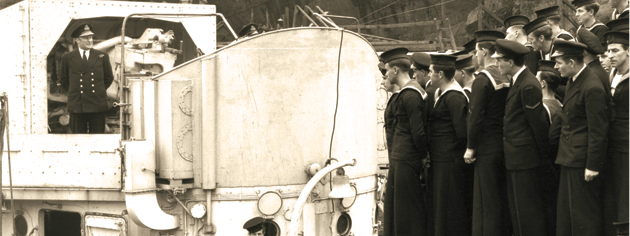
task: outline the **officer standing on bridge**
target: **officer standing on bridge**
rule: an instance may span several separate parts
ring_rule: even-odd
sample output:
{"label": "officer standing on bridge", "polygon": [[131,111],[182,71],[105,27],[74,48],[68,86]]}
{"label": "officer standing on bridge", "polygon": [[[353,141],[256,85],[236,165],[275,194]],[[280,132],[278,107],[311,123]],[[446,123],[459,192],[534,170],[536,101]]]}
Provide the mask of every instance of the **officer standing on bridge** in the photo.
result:
{"label": "officer standing on bridge", "polygon": [[93,37],[92,26],[89,24],[81,24],[71,34],[79,48],[62,56],[62,67],[60,84],[68,93],[68,111],[70,114],[70,128],[73,133],[104,133],[106,113],[108,109],[106,89],[113,83],[113,74],[108,54],[91,48],[93,47]]}

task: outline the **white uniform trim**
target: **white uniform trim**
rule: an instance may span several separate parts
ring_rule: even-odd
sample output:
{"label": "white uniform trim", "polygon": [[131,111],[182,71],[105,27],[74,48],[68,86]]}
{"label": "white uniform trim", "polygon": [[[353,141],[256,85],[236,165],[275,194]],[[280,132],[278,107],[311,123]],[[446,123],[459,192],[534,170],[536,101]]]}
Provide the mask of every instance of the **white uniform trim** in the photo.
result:
{"label": "white uniform trim", "polygon": [[611,85],[611,93],[614,97],[615,90],[618,85],[629,78],[629,73],[624,74],[619,80],[618,82],[616,81],[614,81],[614,79],[616,75],[617,69],[615,68],[613,68],[610,75]]}
{"label": "white uniform trim", "polygon": [[420,94],[424,101],[425,99],[426,101],[427,93],[425,91],[412,86],[407,86],[403,88],[399,91],[401,92],[406,89],[412,89],[420,93]]}
{"label": "white uniform trim", "polygon": [[493,88],[494,86],[495,90],[499,90],[505,88],[509,88],[510,86],[510,84],[508,82],[499,84],[497,84],[495,80],[492,76],[488,71],[485,69],[478,73],[484,73],[489,79],[493,85]]}
{"label": "white uniform trim", "polygon": [[552,122],[551,113],[549,108],[543,101],[543,105],[546,110],[548,115],[550,125]]}
{"label": "white uniform trim", "polygon": [[614,9],[612,15],[611,20],[615,20],[619,18],[618,17],[622,14],[621,13],[626,12],[628,12],[630,9],[628,8],[626,8],[620,13],[621,12],[618,12],[616,8],[612,8]]}
{"label": "white uniform trim", "polygon": [[468,102],[469,102],[469,98],[468,97],[462,88],[457,82],[453,81],[449,87],[442,92],[440,94],[440,88],[437,89],[434,95],[435,100],[434,104],[434,108],[437,103],[439,99],[443,95],[447,92],[450,91],[457,91],[463,94],[467,101]]}

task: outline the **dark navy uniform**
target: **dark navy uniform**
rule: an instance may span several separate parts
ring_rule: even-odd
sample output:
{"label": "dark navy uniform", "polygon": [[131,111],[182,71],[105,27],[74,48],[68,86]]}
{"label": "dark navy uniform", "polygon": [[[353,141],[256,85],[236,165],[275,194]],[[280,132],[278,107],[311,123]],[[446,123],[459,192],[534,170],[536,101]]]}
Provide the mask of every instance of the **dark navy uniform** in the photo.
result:
{"label": "dark navy uniform", "polygon": [[[103,133],[105,129],[105,113],[108,109],[106,89],[113,83],[113,74],[108,54],[102,52],[95,49],[89,49],[84,52],[87,60],[82,56],[79,49],[62,55],[61,76],[59,82],[63,88],[68,92],[68,111],[70,114],[70,127],[73,133],[87,133],[89,128],[89,133]],[[77,38],[83,36],[89,36],[93,35],[90,24],[83,24],[76,28],[72,33],[72,37]]]}
{"label": "dark navy uniform", "polygon": [[[530,235],[546,235],[547,231],[542,194],[542,183],[546,181],[542,178],[542,161],[547,158],[548,142],[548,127],[542,103],[542,94],[539,81],[524,66],[512,76],[513,82],[506,99],[503,136],[505,163],[507,170],[508,199],[513,227],[513,235],[517,236]],[[497,38],[497,51],[492,57],[510,59],[523,58],[529,51],[526,47],[517,42]]]}
{"label": "dark navy uniform", "polygon": [[[614,117],[611,122],[608,136],[609,140],[608,149],[608,155],[612,163],[612,178],[607,180],[607,183],[612,183],[612,187],[606,186],[612,189],[614,202],[613,206],[615,213],[614,219],[619,235],[628,235],[628,214],[629,207],[628,203],[629,195],[628,190],[630,174],[629,171],[629,148],[630,143],[629,136],[629,109],[630,105],[629,90],[629,71],[621,72],[618,77],[616,67],[610,74],[612,98],[614,105],[613,113]],[[615,44],[620,44],[628,46],[628,22],[626,18],[624,26],[620,27],[619,31],[611,31],[605,35],[608,45]]]}
{"label": "dark navy uniform", "polygon": [[[550,142],[559,142],[556,164],[561,165],[560,183],[558,196],[556,236],[570,235],[602,235],[602,178],[597,176],[587,183],[585,179],[585,169],[602,172],[606,153],[606,138],[608,127],[606,96],[603,86],[597,77],[585,64],[579,73],[573,76],[574,81],[568,83],[568,88],[563,101],[563,112],[560,116],[560,122],[553,122],[550,134]],[[575,42],[558,41],[556,46],[560,47],[554,57],[566,55],[581,55],[586,46]]]}
{"label": "dark navy uniform", "polygon": [[608,79],[609,74],[606,71],[599,60],[596,56],[607,52],[597,35],[593,34],[592,32],[585,29],[578,29],[575,40],[586,45],[586,52],[594,56],[596,58],[586,64],[602,83],[606,92],[606,103],[607,105],[609,118],[612,118],[612,96],[610,92],[610,82]]}
{"label": "dark navy uniform", "polygon": [[540,59],[540,53],[536,52],[532,46],[530,45],[525,45],[529,50],[530,52],[525,56],[525,60],[524,65],[528,68],[531,73],[535,75],[537,73],[538,69],[538,62]]}
{"label": "dark navy uniform", "polygon": [[503,146],[503,119],[505,108],[505,101],[509,88],[509,82],[507,77],[500,74],[496,65],[487,67],[476,75],[472,87],[472,95],[469,106],[470,110],[468,121],[468,129],[467,148],[475,150],[473,198],[473,236],[481,235],[488,236],[492,235],[501,236],[508,235],[509,227],[509,217],[507,203]]}
{"label": "dark navy uniform", "polygon": [[[433,109],[429,115],[429,153],[431,157],[433,197],[433,217],[435,221],[435,236],[451,236],[470,235],[471,197],[469,190],[471,186],[465,183],[473,177],[465,174],[470,173],[465,170],[468,166],[464,161],[463,157],[466,147],[466,117],[468,110],[468,99],[460,85],[451,78],[451,86],[442,90],[437,87],[434,97]],[[433,65],[449,66],[455,69],[455,61],[456,57],[448,55],[432,55]]]}
{"label": "dark navy uniform", "polygon": [[[629,182],[628,180],[630,175],[628,171],[629,161],[629,146],[630,142],[629,125],[629,110],[630,104],[629,91],[628,72],[621,79],[621,81],[616,85],[613,97],[614,107],[614,118],[610,125],[608,136],[609,140],[608,151],[608,155],[612,160],[615,195],[617,205],[616,209],[617,213],[617,222],[628,222],[628,201],[629,197],[628,190]],[[616,73],[615,68],[611,74],[611,80]]]}
{"label": "dark navy uniform", "polygon": [[[427,158],[426,107],[425,102],[427,95],[416,80],[409,80],[401,89],[397,96],[389,102],[385,119],[388,127],[389,166],[384,209],[384,228],[385,234],[391,236],[416,235],[420,236],[427,235],[427,209],[423,196],[422,184],[420,178],[423,173],[423,159]],[[397,60],[408,60],[407,48],[397,48],[381,53],[381,59],[385,64]]]}
{"label": "dark navy uniform", "polygon": [[623,18],[628,18],[629,16],[630,9],[629,8],[625,8],[622,12],[619,12],[616,8],[612,8],[614,9],[612,13],[611,20],[615,20]]}
{"label": "dark navy uniform", "polygon": [[596,35],[599,41],[602,45],[603,45],[607,44],[605,42],[604,34],[608,32],[609,30],[607,26],[601,22],[600,21],[596,21],[591,27],[585,27],[584,25],[580,25],[576,31],[577,32],[581,29],[583,28],[586,29],[595,35]]}
{"label": "dark navy uniform", "polygon": [[390,150],[388,180],[386,185],[385,208],[385,229],[386,235],[426,235],[427,229],[426,220],[427,208],[424,202],[420,179],[423,171],[422,159],[427,157],[426,116],[422,113],[426,111],[425,106],[426,93],[415,80],[411,80],[406,86],[402,88],[397,96],[392,96],[395,100],[391,100],[391,112],[385,112],[394,117],[386,117],[386,121],[393,121],[393,133],[388,132],[388,146]]}

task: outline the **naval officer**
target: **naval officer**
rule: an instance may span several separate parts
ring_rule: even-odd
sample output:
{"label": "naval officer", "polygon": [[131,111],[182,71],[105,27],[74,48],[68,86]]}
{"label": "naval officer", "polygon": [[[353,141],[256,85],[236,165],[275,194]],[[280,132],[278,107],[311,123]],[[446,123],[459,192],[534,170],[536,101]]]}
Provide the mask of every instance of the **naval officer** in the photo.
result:
{"label": "naval officer", "polygon": [[68,111],[70,115],[70,128],[73,133],[104,133],[105,129],[105,120],[108,109],[106,89],[113,83],[113,74],[108,54],[92,48],[94,33],[90,24],[81,24],[71,34],[79,49],[62,55],[62,68],[60,84],[68,93]]}

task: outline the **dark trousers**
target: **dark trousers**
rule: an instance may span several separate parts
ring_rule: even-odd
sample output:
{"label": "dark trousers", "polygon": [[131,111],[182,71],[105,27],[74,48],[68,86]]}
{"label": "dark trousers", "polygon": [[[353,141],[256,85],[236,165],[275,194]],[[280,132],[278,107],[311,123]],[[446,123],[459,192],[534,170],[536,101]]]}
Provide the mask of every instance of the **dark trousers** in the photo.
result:
{"label": "dark trousers", "polygon": [[543,194],[542,189],[544,182],[542,177],[543,172],[540,166],[532,169],[522,170],[507,170],[507,174],[508,200],[513,229],[513,236],[543,236],[547,235],[547,223],[545,209],[543,202]]}
{"label": "dark trousers", "polygon": [[105,132],[105,124],[106,112],[100,112],[98,113],[70,113],[69,123],[72,133],[77,134],[84,134],[88,133],[95,134],[100,134]]}
{"label": "dark trousers", "polygon": [[422,172],[422,165],[421,160],[399,160],[389,159],[389,166],[388,177],[386,185],[384,219],[384,230],[386,236],[422,236],[427,235],[427,209],[423,197],[420,179],[420,175]]}
{"label": "dark trousers", "polygon": [[613,175],[615,186],[615,197],[617,204],[617,222],[628,222],[629,218],[629,188],[628,190],[629,182],[629,153],[627,152],[610,151],[610,156],[612,160],[613,164]]}
{"label": "dark trousers", "polygon": [[467,190],[473,186],[467,186],[467,180],[472,179],[472,175],[466,176],[467,172],[465,171],[468,166],[463,161],[462,157],[460,162],[453,161],[439,162],[432,162],[431,165],[432,170],[433,196],[434,207],[433,212],[435,223],[435,236],[462,236],[471,235],[471,224],[470,220],[472,216],[472,204],[470,191]]}
{"label": "dark trousers", "polygon": [[[500,236],[511,235],[511,224],[508,209],[506,184],[505,167],[503,163],[487,162],[478,161],[484,157],[478,157],[474,165],[473,207],[472,226],[472,236]],[[503,152],[495,154],[489,154],[503,156]],[[495,158],[486,158],[490,160]]]}
{"label": "dark trousers", "polygon": [[602,219],[603,217],[601,204],[602,180],[601,176],[597,176],[591,182],[586,182],[584,178],[585,168],[575,168],[563,166],[561,168],[559,191],[558,195],[556,236],[598,236],[602,235]]}

